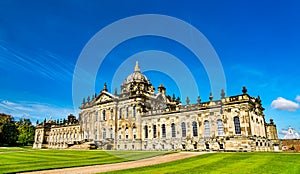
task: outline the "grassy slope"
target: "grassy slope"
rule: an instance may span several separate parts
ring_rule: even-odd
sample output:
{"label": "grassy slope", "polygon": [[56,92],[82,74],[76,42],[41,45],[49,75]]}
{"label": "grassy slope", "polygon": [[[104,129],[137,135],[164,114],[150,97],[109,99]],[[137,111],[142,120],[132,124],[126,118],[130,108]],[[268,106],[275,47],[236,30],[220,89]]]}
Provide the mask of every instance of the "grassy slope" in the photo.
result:
{"label": "grassy slope", "polygon": [[150,152],[128,151],[106,151],[92,150],[88,151],[70,150],[37,150],[17,148],[0,148],[0,173],[12,173],[24,171],[29,171],[47,169],[59,168],[77,166],[82,166],[99,164],[103,164],[114,163],[145,158],[153,156],[160,155],[167,152]]}
{"label": "grassy slope", "polygon": [[300,154],[272,153],[217,153],[213,154],[207,154],[190,158],[158,165],[151,166],[132,169],[113,172],[110,173],[149,173],[153,174],[158,173],[285,173],[294,174],[300,173]]}

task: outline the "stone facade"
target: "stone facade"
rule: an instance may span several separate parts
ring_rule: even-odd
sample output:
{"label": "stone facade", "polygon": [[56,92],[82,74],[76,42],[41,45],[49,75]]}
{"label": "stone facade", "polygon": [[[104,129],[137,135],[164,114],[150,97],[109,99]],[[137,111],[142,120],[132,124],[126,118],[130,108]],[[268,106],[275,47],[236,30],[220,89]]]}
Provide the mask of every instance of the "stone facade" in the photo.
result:
{"label": "stone facade", "polygon": [[[242,94],[234,96],[227,97],[222,89],[220,99],[214,101],[211,93],[208,102],[202,102],[199,96],[196,104],[190,104],[189,98],[186,99],[186,105],[182,104],[179,98],[171,97],[166,94],[166,88],[161,84],[158,88],[157,92],[145,75],[141,73],[138,63],[137,63],[132,74],[128,76],[121,86],[121,93],[118,95],[116,90],[114,94],[109,93],[105,84],[103,89],[99,95],[94,95],[83,100],[81,107],[81,112],[79,116],[78,133],[81,133],[78,140],[94,142],[98,148],[103,149],[130,150],[204,150],[227,151],[272,151],[279,145],[276,127],[272,119],[270,123],[266,123],[261,102],[260,97],[252,97],[247,94],[247,89],[243,87]],[[44,125],[44,129],[36,129],[41,134],[47,132],[57,132],[51,126],[51,130],[46,130]],[[57,143],[57,139],[52,139],[52,144]],[[54,146],[49,142],[49,146],[54,147],[62,147],[60,146]],[[64,131],[69,130],[64,127]],[[54,128],[61,130],[63,128]]]}
{"label": "stone facade", "polygon": [[80,127],[79,122],[73,115],[69,115],[67,120],[58,120],[57,122],[51,119],[47,121],[45,120],[40,124],[37,123],[35,134],[35,141],[33,145],[33,148],[51,148],[62,149],[67,148],[70,146],[81,143],[82,138],[81,137],[81,131]]}

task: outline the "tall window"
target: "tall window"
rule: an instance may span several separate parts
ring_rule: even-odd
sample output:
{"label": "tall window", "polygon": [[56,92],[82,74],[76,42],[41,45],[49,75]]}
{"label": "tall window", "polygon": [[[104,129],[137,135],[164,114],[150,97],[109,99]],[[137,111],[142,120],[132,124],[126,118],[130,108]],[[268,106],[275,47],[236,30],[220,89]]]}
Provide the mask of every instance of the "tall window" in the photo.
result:
{"label": "tall window", "polygon": [[110,128],[110,138],[113,139],[113,128]]}
{"label": "tall window", "polygon": [[181,123],[182,133],[182,137],[186,137],[186,126],[185,122],[183,122]]}
{"label": "tall window", "polygon": [[122,129],[120,127],[118,132],[119,136],[119,139],[122,139]]}
{"label": "tall window", "polygon": [[166,138],[166,131],[165,124],[162,124],[162,138]]}
{"label": "tall window", "polygon": [[210,121],[206,120],[204,122],[204,136],[206,137],[210,137],[210,127],[209,122]]}
{"label": "tall window", "polygon": [[104,109],[102,112],[103,120],[106,120],[106,111]]}
{"label": "tall window", "polygon": [[113,109],[111,109],[110,112],[110,119],[113,120]]}
{"label": "tall window", "polygon": [[96,111],[95,114],[95,121],[98,121],[98,111]]}
{"label": "tall window", "polygon": [[122,119],[122,108],[120,108],[119,111],[119,119]]}
{"label": "tall window", "polygon": [[238,116],[236,116],[235,115],[234,120],[235,134],[241,134],[240,121]]}
{"label": "tall window", "polygon": [[103,132],[103,139],[106,139],[106,129],[104,127]]}
{"label": "tall window", "polygon": [[133,106],[133,118],[137,117],[136,116],[136,106]]}
{"label": "tall window", "polygon": [[144,128],[145,134],[145,138],[148,138],[148,128],[147,124]]}
{"label": "tall window", "polygon": [[136,139],[136,127],[133,127],[133,138]]}
{"label": "tall window", "polygon": [[176,133],[175,124],[173,122],[171,125],[171,131],[172,137],[176,137]]}
{"label": "tall window", "polygon": [[129,137],[129,132],[128,127],[126,127],[125,132],[125,138],[128,139]]}
{"label": "tall window", "polygon": [[157,134],[156,125],[153,125],[153,138],[156,138],[157,136]]}
{"label": "tall window", "polygon": [[196,124],[195,120],[192,124],[193,130],[193,136],[195,137],[199,136],[198,135],[197,122]]}
{"label": "tall window", "polygon": [[129,109],[130,108],[126,107],[126,119],[128,119],[129,113]]}
{"label": "tall window", "polygon": [[217,122],[218,130],[218,134],[219,136],[223,136],[224,134],[223,128],[223,124],[221,119],[218,119]]}

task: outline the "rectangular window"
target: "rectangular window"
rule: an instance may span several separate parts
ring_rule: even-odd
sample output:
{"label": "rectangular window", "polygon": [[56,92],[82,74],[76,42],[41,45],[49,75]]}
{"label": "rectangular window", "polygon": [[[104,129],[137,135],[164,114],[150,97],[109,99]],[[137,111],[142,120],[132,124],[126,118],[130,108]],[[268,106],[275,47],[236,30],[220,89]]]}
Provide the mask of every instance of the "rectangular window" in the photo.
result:
{"label": "rectangular window", "polygon": [[235,134],[241,134],[240,121],[238,116],[234,117],[234,124],[235,130]]}
{"label": "rectangular window", "polygon": [[133,106],[133,118],[137,117],[136,116],[136,108],[137,107]]}
{"label": "rectangular window", "polygon": [[195,137],[199,136],[198,135],[197,122],[196,124],[195,120],[192,124],[193,132],[193,136]]}
{"label": "rectangular window", "polygon": [[157,134],[156,125],[153,125],[153,138],[156,138],[157,136]]}
{"label": "rectangular window", "polygon": [[130,108],[126,107],[126,119],[128,119],[129,113],[129,109]]}
{"label": "rectangular window", "polygon": [[162,124],[162,138],[166,138],[166,131],[165,124]]}
{"label": "rectangular window", "polygon": [[144,128],[145,134],[145,138],[148,138],[148,128],[147,124]]}
{"label": "rectangular window", "polygon": [[110,112],[110,119],[113,120],[113,109],[111,109]]}
{"label": "rectangular window", "polygon": [[171,125],[171,131],[172,137],[176,137],[176,131],[175,124],[173,122]]}
{"label": "rectangular window", "polygon": [[111,128],[110,131],[110,138],[113,139],[113,128]]}
{"label": "rectangular window", "polygon": [[210,128],[209,121],[205,120],[207,121],[204,121],[204,136],[206,137],[210,137]]}
{"label": "rectangular window", "polygon": [[218,136],[223,136],[224,135],[223,126],[222,120],[218,119],[220,120],[217,120],[218,132]]}
{"label": "rectangular window", "polygon": [[182,122],[181,126],[182,128],[182,137],[186,137],[186,126],[185,122]]}
{"label": "rectangular window", "polygon": [[103,119],[105,122],[106,118],[106,110],[103,110],[102,113]]}

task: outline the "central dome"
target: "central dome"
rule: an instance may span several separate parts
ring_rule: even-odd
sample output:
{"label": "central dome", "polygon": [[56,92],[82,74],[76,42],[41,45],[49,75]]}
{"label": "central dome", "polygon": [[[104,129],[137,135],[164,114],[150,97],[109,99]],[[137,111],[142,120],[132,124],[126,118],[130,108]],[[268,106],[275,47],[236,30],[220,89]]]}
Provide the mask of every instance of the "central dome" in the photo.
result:
{"label": "central dome", "polygon": [[134,82],[143,82],[148,83],[148,81],[147,77],[143,74],[141,73],[140,68],[138,64],[138,61],[136,61],[136,66],[135,64],[134,72],[127,77],[125,82],[126,84]]}

